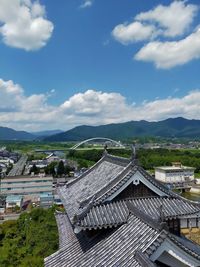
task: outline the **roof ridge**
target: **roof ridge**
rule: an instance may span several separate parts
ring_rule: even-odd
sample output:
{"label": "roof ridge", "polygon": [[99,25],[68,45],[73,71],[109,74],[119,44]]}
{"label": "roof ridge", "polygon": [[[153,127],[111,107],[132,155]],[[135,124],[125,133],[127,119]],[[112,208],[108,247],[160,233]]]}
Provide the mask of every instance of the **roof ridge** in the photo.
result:
{"label": "roof ridge", "polygon": [[112,155],[107,153],[108,154],[105,154],[93,165],[86,171],[77,178],[70,182],[66,184],[67,186],[68,187],[69,187],[79,181],[87,175],[101,163],[104,161],[109,161],[110,159],[111,163],[115,163],[112,161],[117,161],[122,163],[123,161],[123,164],[120,164],[125,167],[130,164],[131,161],[129,159],[117,156]]}
{"label": "roof ridge", "polygon": [[[177,195],[169,190],[168,188],[164,186],[160,183],[151,177],[151,175],[146,172],[142,167],[136,164],[137,165],[132,165],[135,163],[131,162],[130,162],[126,169],[122,171],[122,172],[115,180],[111,181],[111,183],[106,186],[107,187],[111,186],[112,184],[117,188],[112,188],[106,191],[103,195],[99,196],[98,195],[100,192],[105,191],[105,187],[97,193],[96,196],[96,202],[103,201],[107,195],[111,195],[118,190],[119,186],[118,186],[120,182],[125,181],[126,183],[126,180],[127,176],[131,176],[135,174],[136,171],[138,171],[146,177],[151,183],[162,191],[166,193],[170,197],[177,197]],[[132,168],[132,170],[123,177],[122,180],[121,180],[116,183],[117,178],[122,177],[120,176],[124,174],[124,172],[128,170],[128,166]],[[108,193],[110,192],[112,193],[110,194]],[[123,182],[122,186],[124,184]],[[112,192],[110,191],[114,191]]]}
{"label": "roof ridge", "polygon": [[181,237],[180,239],[179,237],[172,234],[173,233],[168,233],[168,238],[172,241],[174,242],[183,249],[187,252],[191,253],[190,254],[198,259],[200,259],[200,249],[197,253],[197,250],[193,249],[193,245],[196,245],[189,239],[182,239],[184,240],[184,244],[181,242],[180,241]]}
{"label": "roof ridge", "polygon": [[[107,228],[116,227],[123,224],[127,222],[130,215],[130,212],[127,206],[127,201],[125,200],[120,200],[116,201],[107,203],[102,203],[95,206],[90,206],[87,211],[86,211],[80,215],[76,215],[74,223],[75,228],[80,229],[88,229]],[[91,216],[96,219],[94,224],[93,218],[91,221]]]}
{"label": "roof ridge", "polygon": [[139,171],[154,185],[162,191],[166,193],[170,196],[172,197],[176,197],[177,195],[168,188],[161,183],[155,179],[153,179],[153,178],[145,169],[140,166],[138,166]]}
{"label": "roof ridge", "polygon": [[[122,177],[122,178],[128,177],[126,176],[130,174],[128,173],[131,169],[132,165],[131,161],[117,176],[116,178],[109,183],[107,184],[97,192],[93,196],[86,199],[80,203],[80,206],[84,206],[84,204],[87,205],[91,200],[93,197],[93,202],[95,205],[100,204],[97,199],[102,197],[105,194],[101,192],[105,192],[103,191],[108,192],[111,191],[109,190],[111,189],[107,190],[108,187],[111,187],[111,185],[116,185],[121,181],[117,181]],[[125,174],[125,177],[124,176]]]}
{"label": "roof ridge", "polygon": [[125,165],[125,163],[128,164],[132,161],[128,158],[118,156],[107,153],[105,155],[105,159],[110,159],[114,161],[117,160],[115,161],[120,161],[122,164],[122,161]]}
{"label": "roof ridge", "polygon": [[[136,165],[133,166],[133,164],[131,161],[126,168],[117,176],[115,180],[113,180],[98,192],[96,194],[96,199],[95,203],[98,204],[102,202],[106,197],[106,195],[111,195],[118,190],[118,188],[122,186],[122,185],[119,186],[120,183],[125,181],[126,183],[126,179],[131,177],[138,169],[138,166]],[[110,194],[108,193],[112,191],[114,191]]]}
{"label": "roof ridge", "polygon": [[79,181],[87,175],[102,162],[105,160],[106,156],[105,154],[102,158],[93,165],[86,171],[78,177],[72,181],[66,184],[67,187],[69,187]]}
{"label": "roof ridge", "polygon": [[128,202],[127,201],[127,206],[131,213],[140,219],[145,223],[154,229],[160,231],[164,230],[168,231],[167,225],[166,223],[159,220],[154,219],[150,216],[142,211],[138,208],[133,205],[132,203]]}
{"label": "roof ridge", "polygon": [[140,250],[136,250],[138,251],[135,251],[135,255],[134,257],[142,267],[147,267],[145,266],[152,267],[157,267],[158,265],[150,260],[151,259]]}

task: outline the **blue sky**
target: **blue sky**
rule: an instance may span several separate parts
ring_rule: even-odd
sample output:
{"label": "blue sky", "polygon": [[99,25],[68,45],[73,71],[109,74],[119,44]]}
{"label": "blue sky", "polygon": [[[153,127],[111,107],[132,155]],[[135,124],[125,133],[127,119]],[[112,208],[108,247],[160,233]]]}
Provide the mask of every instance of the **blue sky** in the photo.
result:
{"label": "blue sky", "polygon": [[65,130],[81,124],[90,124],[94,125],[144,119],[151,121],[180,116],[192,119],[200,119],[199,105],[200,101],[200,32],[199,28],[200,20],[199,0],[187,1],[105,0],[58,0],[42,0],[38,1],[24,0],[0,0],[0,97],[0,125],[22,130],[33,130],[61,128]]}

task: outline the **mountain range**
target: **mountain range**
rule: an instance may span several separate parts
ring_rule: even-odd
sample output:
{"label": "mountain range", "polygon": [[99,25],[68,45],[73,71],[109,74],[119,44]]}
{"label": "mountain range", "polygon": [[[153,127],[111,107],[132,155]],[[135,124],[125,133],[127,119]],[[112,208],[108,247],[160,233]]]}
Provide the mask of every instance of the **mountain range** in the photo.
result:
{"label": "mountain range", "polygon": [[32,134],[25,131],[17,131],[13,129],[6,127],[0,127],[0,140],[25,140],[27,141],[35,139],[36,137]]}
{"label": "mountain range", "polygon": [[85,125],[76,127],[70,130],[63,132],[59,130],[36,132],[31,133],[23,131],[17,131],[10,128],[4,127],[0,127],[0,140],[33,140],[56,141],[79,141],[95,137],[104,137],[111,138],[117,140],[123,140],[130,139],[136,137],[142,137],[149,136],[160,137],[195,138],[200,138],[200,120],[191,120],[180,117],[176,118],[170,118],[162,121],[154,122],[149,122],[144,120],[140,121],[131,121],[123,123],[110,124],[97,126],[89,126]]}
{"label": "mountain range", "polygon": [[135,137],[143,137],[148,136],[161,137],[196,138],[200,137],[200,120],[190,120],[180,117],[176,118],[170,118],[162,121],[154,122],[149,122],[144,120],[140,121],[131,121],[123,123],[111,124],[96,126],[79,126],[65,132],[47,137],[43,140],[48,141],[77,141],[84,140],[89,138],[98,137],[105,137],[117,140],[122,140],[129,139]]}
{"label": "mountain range", "polygon": [[52,130],[37,132],[31,132],[31,133],[24,131],[17,131],[11,128],[5,127],[1,127],[0,125],[0,140],[22,140],[26,141],[37,140],[41,140],[46,137],[49,136],[60,133],[64,132],[60,130]]}

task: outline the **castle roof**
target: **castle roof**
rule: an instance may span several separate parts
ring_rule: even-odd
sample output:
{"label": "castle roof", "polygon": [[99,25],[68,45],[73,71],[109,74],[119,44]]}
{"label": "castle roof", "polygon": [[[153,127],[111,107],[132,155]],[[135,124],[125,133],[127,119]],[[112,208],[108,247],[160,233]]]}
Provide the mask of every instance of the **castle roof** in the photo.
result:
{"label": "castle roof", "polygon": [[92,206],[88,210],[76,217],[76,221],[74,223],[75,227],[83,230],[90,229],[88,230],[100,228],[99,229],[111,227],[116,227],[123,224],[127,222],[129,217],[130,211],[128,205],[132,205],[139,210],[155,220],[159,220],[162,212],[163,219],[169,219],[176,218],[185,217],[193,215],[197,217],[199,214],[200,209],[199,206],[184,200],[184,199],[164,197],[147,197],[145,198],[140,198],[123,200],[111,202],[103,204],[99,204]]}
{"label": "castle roof", "polygon": [[[105,154],[102,159],[85,173],[72,182],[59,188],[58,192],[65,207],[66,213],[56,213],[56,217],[59,233],[59,250],[55,253],[45,259],[45,267],[75,267],[80,266],[89,267],[93,266],[98,267],[140,267],[147,266],[154,267],[158,265],[154,262],[159,253],[172,257],[177,253],[176,258],[186,264],[188,260],[194,266],[200,266],[200,252],[199,247],[195,245],[190,241],[185,241],[170,233],[164,222],[167,219],[173,219],[190,216],[198,217],[200,209],[198,204],[188,201],[172,192],[166,187],[156,180],[142,168],[138,166],[137,162]],[[152,191],[154,196],[148,197],[146,196],[121,199],[117,199],[121,192],[133,184],[137,187],[141,183]],[[91,237],[85,234],[92,231],[96,234]]]}
{"label": "castle roof", "polygon": [[[157,266],[152,260],[158,248],[165,246],[167,250],[168,244],[172,244],[175,251],[181,250],[184,255],[188,258],[192,258],[196,265],[193,266],[199,266],[200,262],[200,249],[189,240],[184,240],[168,232],[163,225],[156,220],[145,214],[136,208],[132,204],[129,208],[130,213],[127,219],[127,222],[119,227],[97,236],[91,239],[87,239],[82,233],[76,235],[73,230],[72,226],[66,214],[57,214],[56,217],[60,224],[58,224],[60,233],[62,233],[62,237],[59,250],[55,253],[45,259],[45,267],[73,267],[82,266],[86,267],[97,266],[107,266],[112,267],[116,266],[125,267],[129,267]],[[67,242],[64,240],[68,237]]]}

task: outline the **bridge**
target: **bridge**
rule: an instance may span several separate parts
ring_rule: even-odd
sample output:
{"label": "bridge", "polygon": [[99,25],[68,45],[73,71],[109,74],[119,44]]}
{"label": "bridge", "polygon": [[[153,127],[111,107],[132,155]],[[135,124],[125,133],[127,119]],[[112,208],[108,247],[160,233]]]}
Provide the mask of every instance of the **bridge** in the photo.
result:
{"label": "bridge", "polygon": [[100,137],[97,137],[93,138],[87,139],[83,141],[82,141],[79,143],[70,148],[71,150],[75,150],[76,149],[82,145],[89,142],[97,140],[108,141],[114,143],[117,147],[124,148],[125,148],[121,143],[109,138]]}

